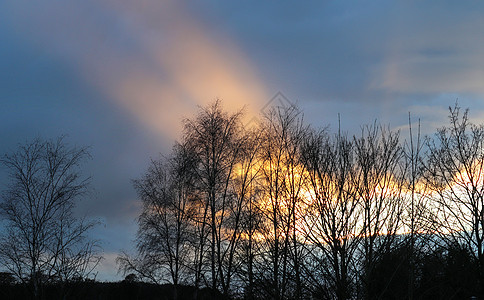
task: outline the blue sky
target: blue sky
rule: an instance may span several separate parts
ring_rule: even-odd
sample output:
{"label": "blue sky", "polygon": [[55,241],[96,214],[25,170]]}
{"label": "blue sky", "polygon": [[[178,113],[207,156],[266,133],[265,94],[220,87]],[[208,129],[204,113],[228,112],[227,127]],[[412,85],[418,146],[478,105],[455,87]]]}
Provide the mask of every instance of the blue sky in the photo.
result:
{"label": "blue sky", "polygon": [[[46,139],[67,133],[70,144],[91,146],[93,158],[85,167],[86,174],[92,176],[94,194],[79,205],[79,213],[103,220],[103,224],[92,235],[103,240],[106,259],[100,267],[98,279],[118,280],[114,258],[121,249],[132,251],[139,205],[130,181],[143,173],[151,159],[169,151],[175,139],[180,136],[182,118],[193,116],[199,105],[205,105],[219,97],[229,111],[246,106],[247,119],[255,117],[276,92],[281,92],[291,101],[297,103],[305,114],[306,121],[317,126],[336,125],[339,112],[344,129],[356,134],[362,125],[377,119],[393,128],[405,130],[409,110],[416,119],[421,118],[424,132],[429,133],[446,122],[447,108],[458,100],[461,106],[471,108],[471,119],[480,122],[484,116],[484,3],[475,1],[310,1],[305,3],[270,1],[246,1],[239,3],[211,1],[101,0],[41,1],[5,0],[0,2],[0,106],[0,153],[14,151],[18,144],[39,136]],[[0,170],[0,180],[5,178],[4,170]]]}

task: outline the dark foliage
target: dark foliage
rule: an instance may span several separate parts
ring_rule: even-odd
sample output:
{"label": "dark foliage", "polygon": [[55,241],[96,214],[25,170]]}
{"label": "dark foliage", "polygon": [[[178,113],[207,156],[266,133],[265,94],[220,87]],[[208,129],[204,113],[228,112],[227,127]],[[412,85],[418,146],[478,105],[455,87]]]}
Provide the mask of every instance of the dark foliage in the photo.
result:
{"label": "dark foliage", "polygon": [[[173,285],[158,285],[150,283],[123,280],[120,282],[104,282],[87,281],[70,283],[70,287],[71,293],[65,297],[61,295],[61,287],[55,284],[47,285],[44,291],[44,299],[52,299],[81,300],[85,299],[102,300],[129,300],[133,299],[144,300],[153,300],[151,299],[166,300],[178,299],[181,300],[193,300],[226,299],[220,293],[209,288],[197,289],[191,286],[179,285],[176,287]],[[0,286],[0,298],[16,300],[32,299],[25,284],[9,284]]]}

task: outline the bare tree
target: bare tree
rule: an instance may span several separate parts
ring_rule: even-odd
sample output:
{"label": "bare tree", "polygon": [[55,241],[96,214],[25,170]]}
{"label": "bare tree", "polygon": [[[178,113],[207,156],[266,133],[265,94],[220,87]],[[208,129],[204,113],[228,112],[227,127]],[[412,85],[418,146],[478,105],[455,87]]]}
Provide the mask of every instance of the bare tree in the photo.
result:
{"label": "bare tree", "polygon": [[[229,294],[232,272],[233,246],[238,240],[238,216],[241,206],[232,189],[231,182],[236,166],[239,161],[240,152],[244,141],[241,135],[241,113],[229,114],[223,111],[219,100],[206,108],[202,108],[196,119],[186,119],[185,124],[184,139],[197,158],[197,165],[193,168],[198,180],[196,184],[201,196],[200,215],[198,222],[201,226],[200,230],[199,267],[198,273],[200,274],[204,258],[206,241],[208,242],[209,266],[210,273],[204,277],[211,288],[216,289],[220,287],[225,294]],[[208,239],[205,233],[209,234]]]}
{"label": "bare tree", "polygon": [[0,211],[6,222],[6,229],[0,243],[0,263],[20,280],[30,284],[34,297],[41,298],[43,285],[48,281],[60,280],[64,282],[76,278],[83,278],[90,275],[94,268],[101,259],[97,243],[88,239],[87,233],[96,223],[74,219],[73,209],[79,198],[85,195],[88,189],[89,178],[82,177],[80,170],[81,164],[89,155],[86,148],[69,147],[61,137],[55,141],[44,141],[39,139],[19,147],[16,153],[5,155],[0,161],[8,169],[10,183],[3,193]]}
{"label": "bare tree", "polygon": [[254,130],[246,131],[242,139],[244,141],[239,151],[239,156],[231,182],[231,188],[235,198],[234,205],[231,209],[231,221],[229,225],[231,236],[227,251],[228,258],[226,276],[229,284],[233,273],[238,273],[242,283],[245,282],[246,294],[247,299],[253,299],[254,271],[254,257],[257,250],[254,239],[261,220],[257,205],[261,195],[261,190],[259,184],[260,171],[261,165],[257,159],[261,144],[261,133]]}
{"label": "bare tree", "polygon": [[[219,101],[201,109],[195,118],[185,120],[184,134],[169,158],[153,161],[145,176],[133,182],[143,204],[143,212],[139,219],[138,245],[139,255],[135,257],[121,256],[119,260],[124,271],[134,271],[153,282],[168,281],[176,286],[183,283],[211,287],[229,297],[233,296],[248,299],[301,299],[315,297],[335,299],[405,297],[416,298],[434,294],[421,289],[427,287],[443,286],[442,279],[435,285],[435,272],[453,278],[460,265],[471,266],[478,260],[482,285],[484,280],[484,127],[469,123],[466,110],[462,117],[457,106],[450,110],[450,125],[439,130],[434,140],[421,140],[419,132],[415,139],[409,117],[410,139],[402,145],[398,133],[376,124],[362,128],[361,136],[348,137],[340,132],[331,136],[326,130],[314,131],[304,125],[302,116],[295,107],[272,109],[256,131],[247,132],[240,126],[241,113],[230,114],[224,111]],[[45,255],[35,258],[41,263],[50,266],[51,273],[61,277],[63,262],[62,251],[57,251],[56,263],[43,262]],[[69,206],[55,211],[59,216],[56,229],[71,228]],[[45,249],[72,248],[64,245],[64,239],[57,239]],[[16,237],[12,234],[10,248],[17,247]],[[18,255],[15,251],[2,251],[3,255]],[[425,145],[428,149],[427,155],[422,155]],[[440,248],[430,250],[435,242]]]}
{"label": "bare tree", "polygon": [[266,116],[266,121],[262,124],[264,131],[260,156],[262,184],[265,194],[259,206],[264,215],[263,237],[262,242],[265,248],[265,255],[260,257],[263,261],[261,272],[271,276],[265,279],[270,282],[269,293],[273,299],[281,299],[287,297],[289,289],[289,285],[293,285],[295,297],[300,297],[302,289],[301,276],[301,253],[300,240],[298,234],[300,207],[305,179],[300,161],[300,148],[305,128],[302,122],[302,117],[295,107],[283,108],[278,107],[271,110]]}
{"label": "bare tree", "polygon": [[167,282],[174,284],[175,300],[177,296],[177,288],[180,283],[187,283],[192,252],[192,246],[193,230],[191,221],[195,211],[196,194],[193,184],[193,158],[183,145],[175,144],[172,157],[152,161],[146,173],[142,178],[132,181],[142,202],[143,210],[138,220],[139,226],[137,237],[138,256],[132,257],[124,254],[117,259],[121,269],[124,273],[131,272],[136,272],[140,277],[156,283]]}
{"label": "bare tree", "polygon": [[413,299],[417,280],[418,265],[420,250],[424,249],[430,241],[428,233],[432,233],[428,226],[430,220],[427,207],[430,197],[430,190],[424,176],[424,167],[423,154],[425,143],[420,132],[420,121],[419,119],[416,137],[414,136],[410,112],[409,114],[409,139],[405,141],[403,150],[404,158],[404,166],[406,178],[406,185],[404,195],[406,199],[406,207],[403,213],[404,233],[408,235],[407,244],[407,259],[409,263],[408,294],[408,299]]}
{"label": "bare tree", "polygon": [[454,108],[449,107],[450,115],[450,124],[438,130],[434,139],[427,142],[428,154],[425,169],[425,177],[432,190],[432,215],[434,223],[433,232],[449,245],[457,244],[473,254],[479,265],[481,290],[484,291],[484,126],[471,123],[468,117],[468,109],[462,115],[457,103]]}
{"label": "bare tree", "polygon": [[310,196],[308,203],[308,209],[305,219],[304,234],[307,236],[314,251],[311,251],[311,258],[320,272],[313,274],[311,269],[307,281],[313,283],[319,290],[326,291],[325,295],[330,298],[341,299],[350,299],[352,295],[352,286],[355,282],[354,273],[352,266],[355,262],[354,254],[358,245],[358,228],[359,216],[358,203],[356,195],[356,186],[353,179],[355,167],[352,142],[339,133],[332,138],[325,131],[313,132],[306,136],[303,148],[303,160],[309,180],[308,189]]}
{"label": "bare tree", "polygon": [[292,123],[289,128],[287,139],[284,142],[283,146],[286,154],[285,163],[286,174],[283,181],[284,183],[285,200],[283,205],[287,207],[287,222],[286,226],[288,230],[287,234],[290,240],[289,255],[291,262],[291,268],[293,269],[294,291],[292,298],[297,299],[305,299],[302,273],[304,257],[306,254],[304,245],[307,243],[307,237],[303,233],[303,217],[307,212],[305,204],[307,181],[307,176],[302,163],[302,146],[308,127],[304,125],[302,114],[296,108],[292,107],[285,112],[289,118],[293,117]]}
{"label": "bare tree", "polygon": [[363,127],[361,137],[354,139],[356,166],[356,176],[354,176],[354,183],[357,187],[357,195],[361,210],[361,237],[363,242],[362,249],[362,282],[364,289],[365,297],[371,297],[372,279],[372,272],[378,258],[389,251],[394,244],[396,235],[402,224],[402,211],[403,207],[402,194],[404,183],[401,165],[402,149],[399,143],[399,134],[376,125]]}

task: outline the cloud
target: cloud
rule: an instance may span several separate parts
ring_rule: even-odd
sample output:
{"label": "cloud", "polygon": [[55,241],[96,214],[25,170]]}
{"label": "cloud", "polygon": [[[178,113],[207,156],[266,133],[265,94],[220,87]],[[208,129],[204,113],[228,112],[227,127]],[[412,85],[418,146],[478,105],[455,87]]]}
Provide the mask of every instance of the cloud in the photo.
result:
{"label": "cloud", "polygon": [[483,18],[472,5],[435,2],[418,5],[402,1],[390,4],[382,1],[370,5],[339,2],[320,3],[312,2],[307,6],[296,9],[290,5],[214,3],[210,2],[187,1],[123,0],[47,2],[36,10],[21,1],[7,1],[3,4],[10,25],[29,39],[37,48],[52,52],[78,70],[85,79],[147,127],[165,137],[179,137],[182,118],[193,115],[197,105],[205,105],[218,97],[223,99],[226,108],[233,109],[248,105],[251,118],[278,89],[299,102],[338,103],[348,102],[352,105],[385,105],[389,102],[403,103],[413,97],[427,102],[441,94],[459,93],[461,97],[484,94],[483,40],[479,38],[484,26]]}
{"label": "cloud", "polygon": [[255,114],[268,98],[267,94],[254,66],[250,62],[229,38],[217,36],[184,11],[183,7],[174,1],[94,1],[87,0],[62,3],[47,0],[39,10],[18,2],[8,1],[2,5],[11,12],[10,25],[41,51],[51,51],[83,75],[84,79],[101,91],[116,104],[120,105],[135,116],[140,122],[163,136],[174,137],[179,133],[181,117],[195,113],[197,105],[205,105],[217,98],[223,99],[227,110],[241,109],[246,104],[250,115]]}
{"label": "cloud", "polygon": [[103,256],[104,258],[96,269],[97,275],[96,277],[98,280],[112,282],[121,280],[125,277],[118,273],[118,266],[115,259],[119,256],[119,253],[113,252],[106,252]]}
{"label": "cloud", "polygon": [[404,3],[398,5],[400,15],[395,15],[394,23],[397,25],[393,31],[393,35],[388,38],[382,52],[383,58],[378,67],[374,69],[371,88],[384,90],[396,93],[467,93],[484,94],[484,88],[481,83],[484,79],[484,40],[478,38],[484,28],[484,22],[481,14],[476,12],[480,9],[466,3],[455,5],[448,3],[444,5],[440,2],[432,1],[418,7]]}
{"label": "cloud", "polygon": [[209,30],[185,13],[178,3],[170,2],[144,1],[135,3],[127,1],[124,2],[111,2],[122,15],[128,15],[138,30],[136,36],[150,62],[150,67],[140,67],[121,79],[119,88],[114,88],[115,98],[131,111],[145,119],[150,125],[161,130],[168,125],[179,124],[181,116],[195,112],[196,105],[205,105],[217,98],[223,99],[226,109],[237,110],[248,104],[249,115],[254,114],[267,97],[264,87],[251,64],[229,39],[216,38]]}
{"label": "cloud", "polygon": [[[328,102],[342,103],[347,102],[355,106],[378,105],[391,101],[404,107],[411,96],[423,101],[430,101],[443,93],[482,94],[484,41],[481,37],[484,29],[483,4],[474,2],[430,1],[421,4],[414,1],[396,1],[352,2],[344,1],[312,2],[296,7],[286,4],[250,1],[239,4],[228,3],[207,5],[198,1],[190,1],[199,5],[195,8],[209,15],[208,22],[223,23],[225,31],[239,39],[245,50],[260,68],[264,78],[270,78],[266,84],[272,89],[278,89],[302,101],[322,102],[323,109]],[[443,106],[453,103],[454,99],[449,99]]]}

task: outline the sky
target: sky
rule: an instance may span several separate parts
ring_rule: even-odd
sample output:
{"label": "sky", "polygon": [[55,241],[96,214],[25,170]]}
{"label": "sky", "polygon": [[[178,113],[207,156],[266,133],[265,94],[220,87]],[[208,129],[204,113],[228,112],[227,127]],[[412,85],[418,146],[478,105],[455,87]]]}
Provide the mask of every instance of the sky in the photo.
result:
{"label": "sky", "polygon": [[[169,153],[175,140],[181,137],[183,119],[193,117],[200,106],[205,106],[220,98],[226,110],[235,111],[245,107],[245,122],[249,123],[271,105],[293,103],[299,106],[307,123],[320,127],[328,125],[336,127],[340,116],[342,129],[357,134],[362,125],[378,121],[405,132],[410,111],[414,122],[421,120],[423,133],[430,134],[447,122],[448,108],[456,103],[470,110],[470,119],[479,123],[484,117],[484,1],[306,1],[303,5],[294,1],[227,1],[93,0],[43,1],[1,0],[0,8],[0,153],[11,153],[19,145],[38,137],[49,139],[65,134],[70,145],[90,146],[92,158],[84,167],[85,174],[92,177],[93,194],[79,202],[77,214],[101,220],[101,224],[90,234],[102,242],[105,258],[98,270],[98,280],[122,280],[114,260],[121,250],[133,252],[140,204],[130,181],[144,174],[151,159]],[[0,189],[6,181],[5,169],[0,169]]]}

